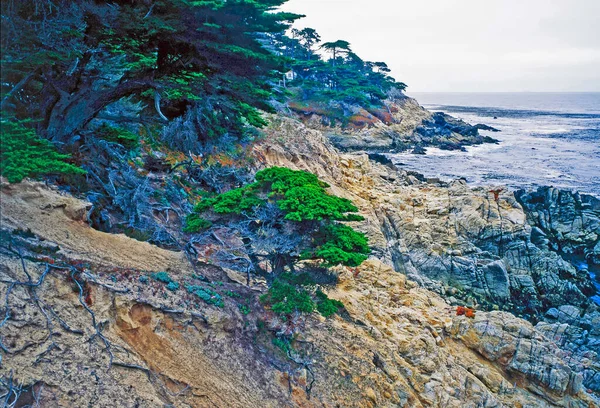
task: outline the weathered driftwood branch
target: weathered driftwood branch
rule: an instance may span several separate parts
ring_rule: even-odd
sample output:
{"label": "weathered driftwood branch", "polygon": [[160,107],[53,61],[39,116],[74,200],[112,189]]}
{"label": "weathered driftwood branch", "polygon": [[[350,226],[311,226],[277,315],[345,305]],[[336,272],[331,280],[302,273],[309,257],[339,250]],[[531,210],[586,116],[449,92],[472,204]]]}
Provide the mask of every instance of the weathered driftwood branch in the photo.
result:
{"label": "weathered driftwood branch", "polygon": [[155,88],[154,95],[155,109],[159,115],[163,120],[168,122],[168,118],[162,113],[160,106],[161,96],[160,98],[160,93]]}

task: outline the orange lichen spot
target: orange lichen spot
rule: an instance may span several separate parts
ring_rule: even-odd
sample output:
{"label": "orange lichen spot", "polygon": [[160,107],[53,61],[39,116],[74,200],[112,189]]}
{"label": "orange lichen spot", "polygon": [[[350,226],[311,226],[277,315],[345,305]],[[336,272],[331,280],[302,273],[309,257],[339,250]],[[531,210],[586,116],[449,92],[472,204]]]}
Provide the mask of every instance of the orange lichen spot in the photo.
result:
{"label": "orange lichen spot", "polygon": [[462,306],[458,306],[456,309],[456,314],[457,316],[461,316],[463,315],[469,318],[474,318],[475,316],[475,310],[467,307]]}

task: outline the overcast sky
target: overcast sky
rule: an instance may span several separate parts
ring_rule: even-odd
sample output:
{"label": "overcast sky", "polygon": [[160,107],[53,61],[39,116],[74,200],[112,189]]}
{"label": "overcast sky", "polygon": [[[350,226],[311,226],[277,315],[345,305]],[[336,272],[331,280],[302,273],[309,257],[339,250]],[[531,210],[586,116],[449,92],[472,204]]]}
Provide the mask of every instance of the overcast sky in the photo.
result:
{"label": "overcast sky", "polygon": [[408,92],[437,91],[600,91],[600,0],[290,0],[283,9],[307,15],[295,25],[299,28],[308,26],[316,29],[325,41],[344,39],[350,42],[355,52],[365,60],[387,62],[395,78],[408,84]]}

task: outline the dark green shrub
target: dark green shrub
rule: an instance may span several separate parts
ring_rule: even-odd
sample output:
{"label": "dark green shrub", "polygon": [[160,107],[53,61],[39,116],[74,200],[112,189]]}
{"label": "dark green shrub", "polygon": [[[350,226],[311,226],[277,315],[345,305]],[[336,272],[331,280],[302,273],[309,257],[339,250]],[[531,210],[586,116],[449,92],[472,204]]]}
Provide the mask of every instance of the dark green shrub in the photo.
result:
{"label": "dark green shrub", "polygon": [[344,307],[343,303],[337,300],[328,298],[326,294],[320,290],[317,290],[316,294],[317,300],[317,309],[320,314],[325,317],[328,317],[338,312],[340,309]]}
{"label": "dark green shrub", "polygon": [[265,295],[261,296],[261,301],[267,304],[271,305],[271,310],[275,313],[282,315],[290,314],[294,312],[309,313],[313,312],[315,309],[315,304],[308,292],[304,289],[276,279]]}
{"label": "dark green shrub", "polygon": [[178,290],[180,286],[179,283],[172,281],[167,284],[167,289],[171,291],[176,291]]}
{"label": "dark green shrub", "polygon": [[196,213],[190,213],[186,218],[185,227],[184,225],[183,231],[187,233],[196,233],[209,228],[212,226],[211,222],[201,217]]}
{"label": "dark green shrub", "polygon": [[104,123],[100,126],[99,126],[95,133],[98,138],[111,142],[120,144],[129,149],[135,148],[139,146],[139,136],[132,132],[126,129],[118,127],[114,127]]}
{"label": "dark green shrub", "polygon": [[271,306],[271,310],[280,315],[287,315],[294,312],[311,313],[316,309],[323,317],[328,317],[338,312],[343,306],[342,302],[337,300],[328,298],[326,294],[319,289],[316,290],[314,297],[311,294],[311,288],[316,284],[311,279],[309,275],[304,273],[299,275],[287,274],[283,274],[279,279],[274,282],[265,295],[261,296],[260,301]]}
{"label": "dark green shrub", "polygon": [[59,153],[51,143],[38,137],[33,129],[26,127],[24,121],[14,121],[2,118],[0,122],[0,174],[5,177],[11,183],[21,182],[25,177],[35,178],[43,175],[58,174],[85,175],[85,170],[65,162],[71,156]]}
{"label": "dark green shrub", "polygon": [[247,305],[239,304],[238,307],[240,311],[243,315],[248,315],[250,313],[250,309]]}
{"label": "dark green shrub", "polygon": [[174,281],[171,278],[168,273],[163,271],[164,272],[158,272],[151,275],[152,278],[160,282],[168,284]]}
{"label": "dark green shrub", "polygon": [[221,296],[219,294],[212,290],[199,285],[194,285],[186,284],[185,287],[188,292],[195,295],[207,303],[212,304],[218,307],[223,307],[224,303]]}
{"label": "dark green shrub", "polygon": [[284,338],[276,337],[272,339],[272,344],[283,352],[287,354],[288,351],[290,351],[290,345],[288,340]]}

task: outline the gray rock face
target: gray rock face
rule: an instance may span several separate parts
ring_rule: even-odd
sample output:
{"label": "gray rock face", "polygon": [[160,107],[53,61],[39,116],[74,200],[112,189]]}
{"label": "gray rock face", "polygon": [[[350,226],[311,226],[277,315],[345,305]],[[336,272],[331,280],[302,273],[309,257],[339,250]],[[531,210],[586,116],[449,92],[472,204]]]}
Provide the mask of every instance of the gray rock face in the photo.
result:
{"label": "gray rock face", "polygon": [[[518,199],[508,191],[469,189],[463,182],[453,182],[447,187],[429,185],[421,191],[422,197],[412,192],[411,205],[404,213],[391,210],[381,214],[382,230],[391,243],[390,250],[396,268],[424,286],[445,296],[448,301],[456,305],[476,306],[488,310],[498,309],[508,311],[539,325],[540,331],[564,350],[576,361],[571,367],[580,376],[584,387],[600,392],[600,367],[598,361],[600,338],[591,325],[600,323],[596,317],[599,309],[589,298],[596,291],[586,268],[577,267],[579,259],[568,255],[585,255],[584,261],[591,266],[595,265],[595,249],[598,244],[598,214],[594,200],[551,189],[545,189],[541,197],[532,192],[533,198],[522,192]],[[528,362],[516,359],[513,365],[520,370],[536,370],[535,366],[527,367]],[[564,383],[548,374],[546,381]],[[533,203],[529,206],[519,204],[523,199]]]}
{"label": "gray rock face", "polygon": [[[545,243],[553,250],[572,256],[574,260],[578,259],[593,265],[600,266],[600,200],[588,195],[563,191],[550,187],[540,187],[537,191],[531,192],[520,190],[514,194],[526,212],[529,223],[535,227],[536,240],[542,239],[539,243],[542,247]],[[545,238],[548,242],[542,242]]]}
{"label": "gray rock face", "polygon": [[[390,248],[398,270],[414,275],[420,275],[429,288],[439,287],[439,282],[458,290],[458,299],[468,300],[469,295],[474,297],[473,301],[488,307],[495,306],[535,320],[551,307],[558,307],[567,304],[585,308],[590,304],[589,296],[596,293],[586,269],[576,268],[548,244],[553,238],[540,227],[529,225],[528,218],[512,193],[506,192],[496,199],[486,191],[468,189],[463,182],[454,182],[449,186],[444,199],[436,194],[444,194],[443,190],[430,189],[422,199],[412,198],[417,221],[397,212],[389,211],[382,215],[383,233],[391,240],[398,243]],[[581,235],[592,239],[596,233],[584,231]],[[578,234],[576,228],[572,226],[572,235]]]}
{"label": "gray rock face", "polygon": [[509,285],[509,276],[504,264],[502,261],[494,261],[482,267],[485,281],[488,289],[496,301],[506,301],[510,298]]}
{"label": "gray rock face", "polygon": [[550,343],[531,326],[519,325],[519,320],[509,313],[499,312],[492,312],[474,319],[456,318],[451,329],[451,336],[463,340],[467,346],[477,351],[490,360],[497,362],[507,370],[517,375],[522,375],[560,394],[565,393],[568,389],[577,392],[582,386],[582,375],[578,373],[562,362],[567,354],[554,344]]}
{"label": "gray rock face", "polygon": [[547,311],[543,319],[534,327],[547,338],[554,342],[573,359],[578,360],[573,369],[582,375],[583,383],[587,388],[596,392],[600,392],[600,310],[596,307],[589,308],[585,311],[570,305],[564,305],[558,308],[553,308]]}

